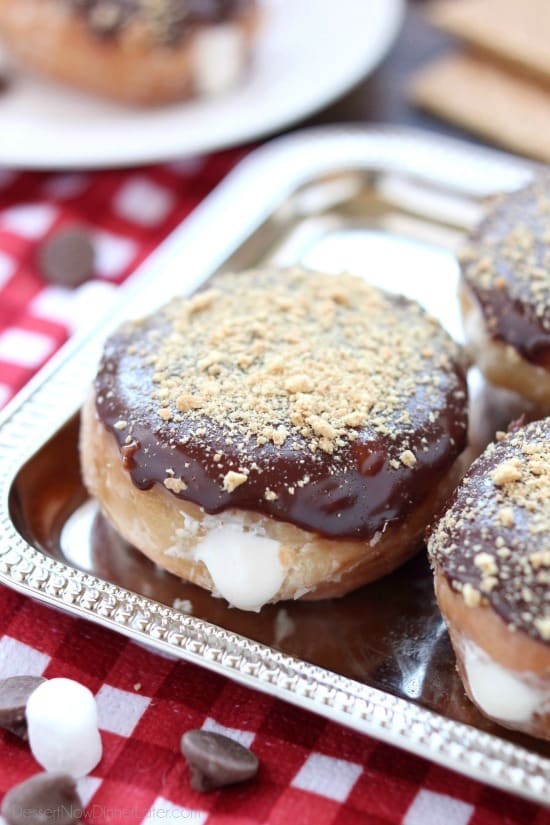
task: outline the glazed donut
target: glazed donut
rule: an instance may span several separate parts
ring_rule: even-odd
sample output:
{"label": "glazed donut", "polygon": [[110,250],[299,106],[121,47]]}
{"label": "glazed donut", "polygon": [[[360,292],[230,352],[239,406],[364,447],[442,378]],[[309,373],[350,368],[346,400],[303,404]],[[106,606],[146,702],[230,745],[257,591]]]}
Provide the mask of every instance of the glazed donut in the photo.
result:
{"label": "glazed donut", "polygon": [[234,86],[242,76],[250,58],[259,20],[257,0],[0,0],[0,38],[18,60],[41,73],[78,88],[128,104],[156,104],[223,92]]}
{"label": "glazed donut", "polygon": [[483,379],[470,395],[468,450],[468,454],[471,458],[470,463],[474,461],[495,438],[500,432],[505,432],[511,427],[522,426],[532,421],[538,420],[543,417],[537,405],[514,392],[500,387],[496,387]]}
{"label": "glazed donut", "polygon": [[550,413],[550,173],[544,172],[531,184],[522,190],[496,198],[486,217],[472,235],[460,256],[462,274],[460,286],[460,298],[467,340],[475,361],[490,383],[513,391],[536,405],[542,418]]}
{"label": "glazed donut", "polygon": [[429,537],[428,548],[434,571],[437,600],[447,624],[466,692],[483,714],[507,727],[517,729],[541,738],[550,739],[550,547],[548,542],[550,525],[550,467],[549,460],[550,422],[548,418],[501,435],[500,441],[489,446],[471,467],[454,494],[451,504]]}
{"label": "glazed donut", "polygon": [[268,269],[218,277],[212,287],[189,298],[179,298],[145,320],[124,325],[107,341],[92,395],[82,414],[81,447],[83,478],[109,521],[123,537],[165,569],[211,591],[242,609],[258,609],[265,603],[284,599],[337,597],[391,571],[416,552],[426,526],[458,481],[467,427],[467,395],[461,353],[441,327],[412,301],[385,293],[352,276],[337,277],[305,271]]}

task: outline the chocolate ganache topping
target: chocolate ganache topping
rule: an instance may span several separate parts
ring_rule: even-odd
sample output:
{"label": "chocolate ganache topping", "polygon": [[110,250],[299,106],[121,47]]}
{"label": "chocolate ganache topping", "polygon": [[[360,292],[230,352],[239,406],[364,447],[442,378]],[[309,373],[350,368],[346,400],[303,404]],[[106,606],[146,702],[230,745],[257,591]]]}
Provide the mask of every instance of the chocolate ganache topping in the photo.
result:
{"label": "chocolate ganache topping", "polygon": [[261,512],[326,536],[371,539],[390,522],[401,520],[432,491],[466,445],[467,395],[460,350],[438,324],[415,303],[401,296],[389,295],[350,275],[334,277],[305,270],[267,270],[219,276],[211,288],[188,298],[177,298],[157,313],[141,321],[126,324],[107,341],[95,385],[97,411],[102,422],[118,441],[123,463],[137,488],[147,490],[156,482],[176,496],[198,504],[211,514],[233,507]]}
{"label": "chocolate ganache topping", "polygon": [[81,15],[92,32],[99,36],[112,38],[123,34],[128,27],[137,22],[153,42],[163,46],[177,45],[185,35],[199,25],[221,23],[238,17],[254,7],[255,0],[64,0]]}
{"label": "chocolate ganache topping", "polygon": [[472,466],[455,493],[451,505],[432,533],[428,544],[431,560],[444,572],[454,590],[461,592],[466,603],[472,607],[488,603],[510,625],[545,643],[550,644],[550,454],[550,417],[506,434],[499,434],[499,442],[491,445]]}
{"label": "chocolate ganache topping", "polygon": [[521,190],[498,198],[487,216],[473,234],[467,246],[460,255],[464,280],[479,302],[490,336],[515,347],[525,359],[537,365],[550,368],[550,173],[542,172],[532,184]]}

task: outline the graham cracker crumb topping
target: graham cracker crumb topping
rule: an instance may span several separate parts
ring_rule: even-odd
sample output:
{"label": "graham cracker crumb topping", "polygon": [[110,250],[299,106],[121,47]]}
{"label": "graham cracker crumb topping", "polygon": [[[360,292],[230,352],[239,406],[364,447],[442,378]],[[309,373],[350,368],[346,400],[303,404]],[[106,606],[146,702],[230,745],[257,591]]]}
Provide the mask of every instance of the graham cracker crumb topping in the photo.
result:
{"label": "graham cracker crumb topping", "polygon": [[[496,198],[486,218],[474,232],[467,246],[460,255],[464,277],[476,293],[482,304],[486,322],[490,331],[504,333],[507,325],[513,338],[510,318],[505,317],[512,312],[519,312],[525,320],[530,319],[542,333],[550,334],[550,174],[545,171],[536,176],[533,183],[521,190]],[[546,335],[546,346],[550,343]],[[510,338],[510,343],[518,343]]]}
{"label": "graham cracker crumb topping", "polygon": [[[127,433],[138,445],[128,470],[141,490],[164,480],[166,466],[189,487],[181,498],[194,501],[211,514],[231,506],[257,510],[328,535],[371,537],[390,520],[402,519],[446,472],[464,447],[467,423],[467,400],[462,352],[438,324],[415,303],[401,296],[388,294],[351,275],[332,276],[300,269],[280,270],[274,268],[216,277],[211,287],[188,298],[178,298],[146,319],[124,325],[108,340],[96,382],[96,405],[101,419],[120,442]],[[129,426],[118,437],[113,421],[124,418]]]}
{"label": "graham cracker crumb topping", "polygon": [[120,37],[124,42],[146,46],[170,47],[178,44],[187,31],[198,25],[211,24],[238,18],[242,12],[254,8],[253,0],[226,0],[222,3],[191,3],[187,0],[117,0],[65,0],[84,20],[95,35],[107,38]]}
{"label": "graham cracker crumb topping", "polygon": [[406,466],[412,468],[416,463],[416,457],[411,450],[405,450],[400,456],[400,461]]}
{"label": "graham cracker crumb topping", "polygon": [[[256,273],[243,290],[243,275],[222,277],[217,287],[186,299],[177,299],[167,308],[168,331],[156,342],[153,364],[157,387],[151,399],[163,421],[173,420],[178,413],[223,425],[230,436],[243,442],[243,454],[249,441],[283,447],[289,438],[306,440],[312,454],[319,450],[330,454],[357,436],[355,430],[370,421],[381,434],[388,433],[420,382],[428,395],[437,391],[433,370],[435,338],[438,366],[445,369],[459,353],[437,324],[411,302],[407,323],[395,309],[395,300],[353,276],[310,275],[300,270],[283,272]],[[404,433],[400,460],[410,468],[417,462]],[[342,290],[356,296],[352,303],[342,302]]]}
{"label": "graham cracker crumb topping", "polygon": [[223,486],[224,490],[228,492],[232,492],[238,487],[246,482],[248,477],[247,474],[230,471],[224,476],[223,482]]}
{"label": "graham cracker crumb topping", "polygon": [[513,460],[501,464],[493,471],[491,475],[493,482],[496,486],[503,486],[521,480],[521,464],[519,459],[511,459]]}
{"label": "graham cracker crumb topping", "polygon": [[480,605],[481,601],[481,593],[476,589],[469,583],[465,583],[462,588],[462,595],[467,606],[472,607],[476,607]]}
{"label": "graham cracker crumb topping", "polygon": [[178,494],[187,489],[187,484],[179,478],[169,477],[164,480],[163,484],[166,488],[172,492]]}
{"label": "graham cracker crumb topping", "polygon": [[548,545],[550,530],[550,418],[511,432],[495,444],[490,445],[482,456],[474,463],[456,492],[453,502],[430,536],[429,549],[431,560],[442,568],[456,590],[461,588],[465,604],[477,607],[477,597],[472,597],[472,589],[486,596],[493,607],[505,621],[534,637],[547,642],[550,637],[550,551]]}
{"label": "graham cracker crumb topping", "polygon": [[550,640],[550,617],[544,617],[540,619],[535,619],[535,625],[541,637],[545,640]]}

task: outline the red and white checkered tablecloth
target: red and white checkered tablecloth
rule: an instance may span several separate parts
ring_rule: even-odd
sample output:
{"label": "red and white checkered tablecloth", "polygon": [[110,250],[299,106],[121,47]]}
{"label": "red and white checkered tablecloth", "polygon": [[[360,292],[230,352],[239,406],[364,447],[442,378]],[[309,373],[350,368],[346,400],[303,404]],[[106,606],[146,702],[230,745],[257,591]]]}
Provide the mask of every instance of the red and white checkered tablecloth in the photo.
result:
{"label": "red and white checkered tablecloth", "polygon": [[[142,649],[120,636],[40,605],[4,588],[0,588],[0,678],[21,673],[69,677],[87,685],[97,696],[104,749],[103,759],[90,776],[78,781],[88,822],[130,825],[158,820],[226,825],[265,823],[288,825],[383,825],[550,825],[550,814],[537,806],[496,791],[271,698],[236,685],[230,681],[189,664],[177,663]],[[7,402],[44,363],[80,323],[85,323],[110,300],[115,288],[191,210],[237,161],[241,153],[230,152],[188,162],[124,171],[59,174],[18,173],[0,169],[0,407]],[[226,732],[254,750],[262,763],[256,782],[203,796],[190,789],[187,771],[178,746],[183,731],[199,727]],[[96,276],[74,292],[44,284],[35,265],[37,244],[59,226],[85,224],[93,234],[96,250]],[[6,731],[0,731],[0,795],[39,770],[27,746]]]}

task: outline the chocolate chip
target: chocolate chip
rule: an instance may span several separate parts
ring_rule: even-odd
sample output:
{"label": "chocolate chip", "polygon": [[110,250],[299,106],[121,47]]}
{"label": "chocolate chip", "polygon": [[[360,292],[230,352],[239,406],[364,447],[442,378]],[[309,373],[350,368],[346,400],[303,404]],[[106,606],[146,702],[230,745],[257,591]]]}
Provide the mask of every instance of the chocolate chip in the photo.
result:
{"label": "chocolate chip", "polygon": [[22,738],[27,740],[27,728],[25,716],[25,710],[28,699],[37,687],[46,680],[41,677],[24,675],[12,677],[0,681],[0,727],[4,728]]}
{"label": "chocolate chip", "polygon": [[77,792],[75,781],[70,775],[59,773],[42,773],[32,777],[13,788],[6,794],[2,802],[1,813],[8,825],[72,825],[80,820],[82,815],[82,804]]}
{"label": "chocolate chip", "polygon": [[74,287],[80,285],[92,274],[95,254],[92,241],[87,231],[79,226],[59,231],[46,240],[41,246],[38,253],[38,263],[43,277],[53,283],[69,287]]}
{"label": "chocolate chip", "polygon": [[181,741],[181,750],[189,765],[191,772],[191,785],[196,791],[207,792],[216,788],[249,780],[257,773],[259,763],[257,757],[251,751],[232,739],[221,734],[200,730],[191,730],[184,734]]}

